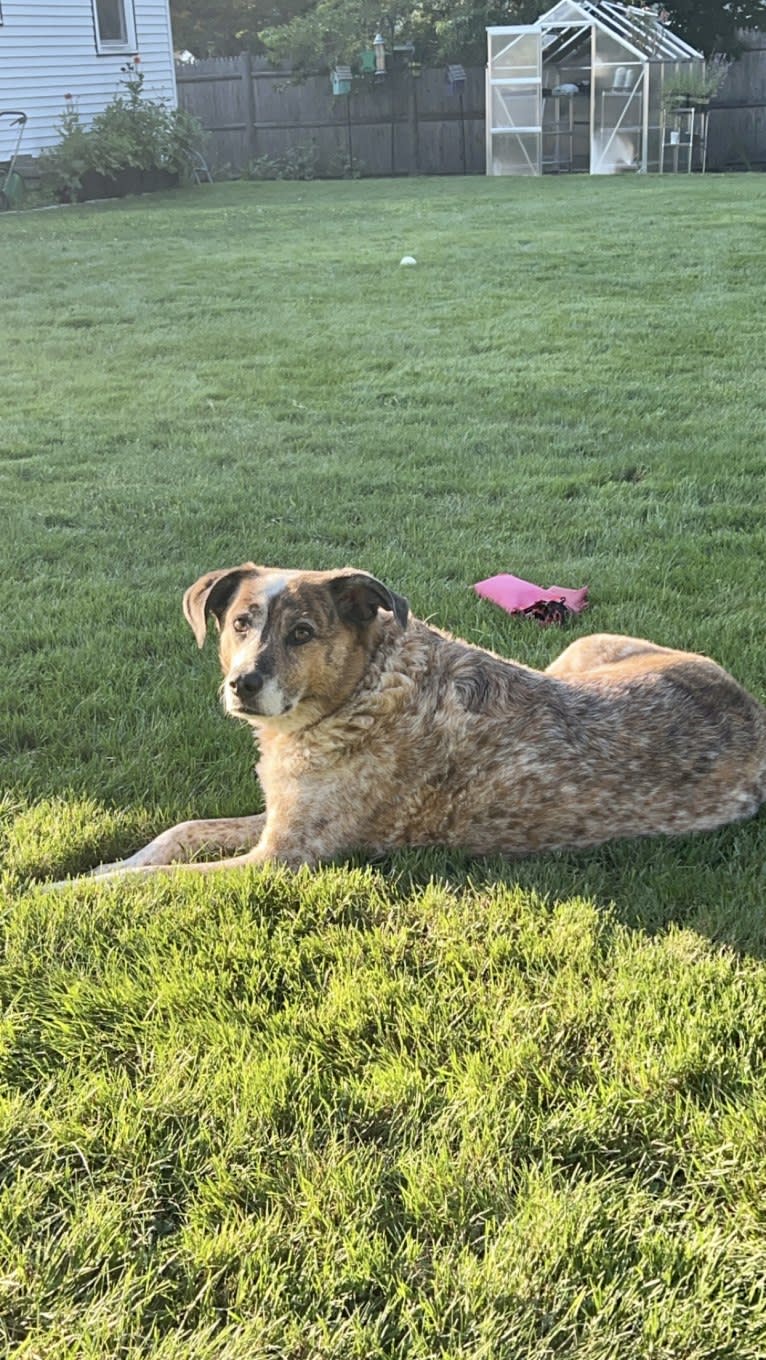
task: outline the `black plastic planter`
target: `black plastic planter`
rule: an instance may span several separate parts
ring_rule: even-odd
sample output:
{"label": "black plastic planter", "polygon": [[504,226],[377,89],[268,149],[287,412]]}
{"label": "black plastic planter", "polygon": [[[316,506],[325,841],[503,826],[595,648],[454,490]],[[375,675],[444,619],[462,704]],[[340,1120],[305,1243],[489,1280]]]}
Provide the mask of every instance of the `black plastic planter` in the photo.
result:
{"label": "black plastic planter", "polygon": [[108,198],[160,191],[178,186],[179,175],[161,168],[153,167],[145,170],[129,167],[112,175],[107,175],[94,171],[86,171],[82,176],[80,189],[77,195],[79,201]]}

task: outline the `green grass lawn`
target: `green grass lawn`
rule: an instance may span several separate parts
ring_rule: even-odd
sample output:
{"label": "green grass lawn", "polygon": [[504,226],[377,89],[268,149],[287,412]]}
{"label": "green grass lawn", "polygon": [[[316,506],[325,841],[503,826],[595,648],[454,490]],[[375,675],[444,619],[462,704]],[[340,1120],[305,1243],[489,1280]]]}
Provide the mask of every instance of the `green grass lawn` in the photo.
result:
{"label": "green grass lawn", "polygon": [[19,1360],[641,1360],[761,1360],[766,1351],[765,818],[701,838],[616,844],[585,854],[476,865],[439,852],[291,875],[277,870],[42,892],[36,883],[127,853],[172,820],[258,811],[250,736],[220,714],[214,647],[199,655],[180,613],[181,592],[202,570],[250,559],[293,567],[365,567],[410,598],[414,612],[481,644],[542,667],[568,640],[481,603],[471,583],[505,569],[545,584],[590,585],[592,607],[571,632],[626,631],[711,653],[764,699],[766,177],[468,180],[215,186],[158,198],[0,217],[2,624],[0,631],[0,921],[0,1354]]}

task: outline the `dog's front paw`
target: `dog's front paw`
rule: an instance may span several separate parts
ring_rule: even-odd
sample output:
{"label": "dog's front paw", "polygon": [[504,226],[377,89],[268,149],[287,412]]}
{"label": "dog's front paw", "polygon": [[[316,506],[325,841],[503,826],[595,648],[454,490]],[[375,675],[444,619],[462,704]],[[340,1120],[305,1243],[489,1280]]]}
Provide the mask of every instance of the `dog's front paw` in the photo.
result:
{"label": "dog's front paw", "polygon": [[71,887],[76,884],[86,881],[91,877],[90,873],[85,874],[74,875],[63,880],[45,880],[37,883],[35,886],[45,892],[57,892]]}
{"label": "dog's front paw", "polygon": [[123,867],[124,861],[115,861],[117,862],[104,863],[97,866],[84,875],[87,879],[95,879],[103,877]]}
{"label": "dog's front paw", "polygon": [[38,885],[47,891],[59,891],[70,887],[75,884],[111,876],[125,867],[126,861],[118,861],[110,863],[103,863],[86,872],[74,875],[63,880],[46,881]]}

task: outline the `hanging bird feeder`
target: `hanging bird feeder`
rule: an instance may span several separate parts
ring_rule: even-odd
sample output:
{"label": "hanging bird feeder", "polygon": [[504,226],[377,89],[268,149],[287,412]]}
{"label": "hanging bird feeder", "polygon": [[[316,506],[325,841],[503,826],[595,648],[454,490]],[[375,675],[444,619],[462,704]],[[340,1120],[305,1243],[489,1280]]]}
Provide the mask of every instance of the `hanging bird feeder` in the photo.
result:
{"label": "hanging bird feeder", "polygon": [[466,75],[464,67],[459,64],[452,64],[447,66],[446,71],[446,76],[448,91],[450,95],[459,95],[464,93],[466,82]]}
{"label": "hanging bird feeder", "polygon": [[352,83],[352,74],[350,66],[346,65],[339,65],[334,68],[331,73],[331,78],[332,92],[334,96],[346,96],[351,93]]}

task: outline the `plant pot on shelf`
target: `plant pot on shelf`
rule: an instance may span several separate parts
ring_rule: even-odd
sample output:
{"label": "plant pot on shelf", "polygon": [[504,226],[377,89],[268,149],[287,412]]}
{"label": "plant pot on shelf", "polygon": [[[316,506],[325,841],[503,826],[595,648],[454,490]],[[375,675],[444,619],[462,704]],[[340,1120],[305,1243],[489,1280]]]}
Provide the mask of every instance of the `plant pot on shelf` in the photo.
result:
{"label": "plant pot on shelf", "polygon": [[700,113],[707,113],[713,96],[713,92],[697,92],[682,90],[676,91],[666,88],[663,94],[663,106],[666,115],[682,112],[694,111]]}
{"label": "plant pot on shelf", "polygon": [[670,114],[694,112],[697,113],[704,113],[708,112],[710,104],[710,100],[697,100],[686,97],[682,102],[674,103],[667,108],[666,112]]}

